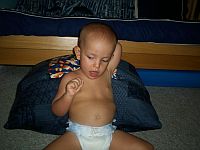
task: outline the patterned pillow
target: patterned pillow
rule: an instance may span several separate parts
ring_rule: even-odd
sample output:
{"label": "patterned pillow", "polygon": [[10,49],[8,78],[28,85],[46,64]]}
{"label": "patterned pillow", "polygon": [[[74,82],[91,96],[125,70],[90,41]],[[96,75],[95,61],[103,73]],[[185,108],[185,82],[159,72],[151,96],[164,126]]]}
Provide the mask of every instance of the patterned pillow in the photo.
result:
{"label": "patterned pillow", "polygon": [[80,64],[79,60],[77,60],[75,55],[73,54],[69,55],[68,55],[54,58],[50,61],[48,71],[50,75],[50,78],[58,78],[62,77],[64,73],[66,73],[79,69],[80,67],[79,62]]}
{"label": "patterned pillow", "polygon": [[[39,132],[51,134],[63,134],[67,126],[68,116],[58,117],[54,115],[51,111],[51,104],[56,92],[61,78],[51,79],[48,71],[51,60],[47,60],[38,64],[22,79],[18,85],[15,100],[13,104],[7,121],[4,126],[7,129],[22,129],[33,130]],[[114,124],[120,129],[126,131],[139,131],[153,129],[157,129],[161,128],[161,123],[155,110],[151,103],[149,94],[147,90],[144,86],[134,67],[125,61],[121,61],[117,69],[117,79],[112,79],[113,92],[115,99],[117,110]]]}

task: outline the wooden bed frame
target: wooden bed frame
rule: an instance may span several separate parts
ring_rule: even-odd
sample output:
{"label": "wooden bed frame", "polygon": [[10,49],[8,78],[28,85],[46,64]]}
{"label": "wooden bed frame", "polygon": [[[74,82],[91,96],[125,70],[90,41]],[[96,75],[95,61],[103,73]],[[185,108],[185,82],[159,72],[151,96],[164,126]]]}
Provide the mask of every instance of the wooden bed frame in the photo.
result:
{"label": "wooden bed frame", "polygon": [[[200,71],[200,45],[194,45],[172,44],[153,43],[147,42],[134,42],[121,40],[120,43],[122,44],[123,50],[122,59],[127,61],[132,64],[137,68],[148,69],[159,69],[182,70],[193,70]],[[68,54],[72,53],[72,49],[77,43],[77,37],[69,37],[47,36],[32,36],[14,35],[9,36],[0,36],[0,65],[34,65],[40,62],[54,57]]]}

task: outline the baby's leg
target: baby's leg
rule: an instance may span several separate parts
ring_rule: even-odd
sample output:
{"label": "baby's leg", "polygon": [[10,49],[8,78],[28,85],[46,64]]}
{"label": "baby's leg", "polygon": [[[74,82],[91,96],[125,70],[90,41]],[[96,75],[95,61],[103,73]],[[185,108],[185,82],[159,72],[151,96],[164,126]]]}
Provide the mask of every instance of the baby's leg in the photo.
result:
{"label": "baby's leg", "polygon": [[110,150],[152,150],[154,149],[152,145],[146,141],[135,136],[128,133],[122,131],[116,130],[113,134],[113,136],[112,141],[110,146]]}
{"label": "baby's leg", "polygon": [[58,138],[56,139],[45,148],[44,150],[81,150],[81,148],[78,140],[75,134],[70,132],[66,132],[66,133],[62,135]]}

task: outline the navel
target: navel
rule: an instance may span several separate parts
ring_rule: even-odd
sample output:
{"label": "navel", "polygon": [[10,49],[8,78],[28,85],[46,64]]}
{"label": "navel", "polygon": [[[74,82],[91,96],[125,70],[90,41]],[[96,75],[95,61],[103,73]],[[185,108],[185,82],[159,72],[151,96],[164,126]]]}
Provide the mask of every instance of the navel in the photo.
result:
{"label": "navel", "polygon": [[102,118],[103,117],[99,114],[95,114],[95,120],[98,120]]}

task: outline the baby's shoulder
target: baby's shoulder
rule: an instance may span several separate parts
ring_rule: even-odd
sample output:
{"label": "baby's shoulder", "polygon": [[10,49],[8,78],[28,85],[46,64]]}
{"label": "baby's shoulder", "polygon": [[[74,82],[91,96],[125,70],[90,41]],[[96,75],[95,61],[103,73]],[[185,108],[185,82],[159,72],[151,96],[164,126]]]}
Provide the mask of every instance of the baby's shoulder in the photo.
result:
{"label": "baby's shoulder", "polygon": [[66,74],[65,73],[62,80],[67,81],[71,80],[75,78],[79,77],[79,72],[77,71],[74,71],[70,72]]}

